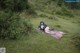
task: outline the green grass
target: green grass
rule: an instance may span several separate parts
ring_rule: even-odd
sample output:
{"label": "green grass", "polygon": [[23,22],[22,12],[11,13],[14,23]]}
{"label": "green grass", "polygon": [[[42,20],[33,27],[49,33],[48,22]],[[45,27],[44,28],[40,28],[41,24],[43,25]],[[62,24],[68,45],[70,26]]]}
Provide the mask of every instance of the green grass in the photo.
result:
{"label": "green grass", "polygon": [[[54,39],[54,38],[47,35],[39,34],[41,35],[37,34],[39,35],[35,35],[31,37],[28,39],[21,40],[15,41],[9,41],[11,40],[6,41],[2,41],[0,42],[0,46],[6,47],[7,51],[7,53],[24,53],[22,52],[27,53],[59,53],[57,52],[62,53],[77,53],[77,50],[72,46],[74,45],[69,44],[70,39],[69,41],[68,37],[62,38],[64,39],[58,40]],[[2,45],[1,46],[1,44],[2,44]]]}
{"label": "green grass", "polygon": [[[71,42],[71,37],[73,34],[78,32],[79,28],[78,24],[74,23],[73,23],[69,20],[64,19],[60,17],[58,18],[57,19],[57,20],[47,18],[43,18],[39,17],[41,18],[34,18],[30,19],[32,24],[33,24],[34,28],[37,28],[39,24],[39,23],[41,20],[45,21],[48,26],[52,28],[54,28],[58,30],[65,31],[67,31],[67,35],[64,35],[62,39],[60,40],[56,40],[56,39],[52,37],[47,34],[41,32],[35,33],[30,33],[30,35],[28,36],[26,36],[19,40],[0,40],[0,47],[5,47],[7,49],[7,53],[79,53],[79,52],[74,46]],[[61,27],[62,28],[56,27],[56,25],[60,25]]]}

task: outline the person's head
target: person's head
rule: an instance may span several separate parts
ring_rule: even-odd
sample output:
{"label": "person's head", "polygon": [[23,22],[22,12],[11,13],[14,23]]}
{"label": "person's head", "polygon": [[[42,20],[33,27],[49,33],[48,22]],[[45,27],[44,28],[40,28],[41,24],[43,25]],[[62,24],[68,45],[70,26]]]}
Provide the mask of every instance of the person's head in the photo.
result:
{"label": "person's head", "polygon": [[41,20],[40,25],[44,25],[44,22],[42,21]]}

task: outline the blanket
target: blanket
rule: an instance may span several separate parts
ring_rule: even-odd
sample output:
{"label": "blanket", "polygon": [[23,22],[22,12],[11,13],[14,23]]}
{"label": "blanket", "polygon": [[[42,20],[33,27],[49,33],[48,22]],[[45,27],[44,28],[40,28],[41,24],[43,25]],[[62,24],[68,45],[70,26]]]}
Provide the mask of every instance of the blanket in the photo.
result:
{"label": "blanket", "polygon": [[65,33],[61,31],[57,31],[53,30],[54,31],[48,30],[51,28],[47,27],[45,29],[45,33],[47,33],[51,35],[52,36],[57,39],[61,39],[61,36],[62,38]]}

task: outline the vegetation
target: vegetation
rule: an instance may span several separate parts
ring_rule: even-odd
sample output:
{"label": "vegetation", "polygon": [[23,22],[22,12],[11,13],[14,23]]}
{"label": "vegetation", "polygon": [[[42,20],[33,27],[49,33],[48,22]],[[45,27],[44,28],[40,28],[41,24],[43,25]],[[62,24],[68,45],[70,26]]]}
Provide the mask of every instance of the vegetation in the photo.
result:
{"label": "vegetation", "polygon": [[16,0],[18,1],[14,0],[0,0],[0,8],[2,9],[15,11],[21,11],[29,8],[28,1],[29,0]]}
{"label": "vegetation", "polygon": [[16,39],[21,36],[24,36],[26,34],[27,35],[29,31],[31,31],[32,28],[31,25],[32,27],[31,23],[28,23],[30,22],[23,19],[18,15],[15,14],[11,12],[7,12],[1,11],[0,14],[0,38],[3,39],[9,39],[7,38],[12,39]]}
{"label": "vegetation", "polygon": [[73,42],[72,40],[72,42],[75,46],[77,48],[80,50],[80,34],[78,33],[73,36],[75,37],[72,37]]}
{"label": "vegetation", "polygon": [[[4,47],[6,48],[6,52],[9,53],[80,53],[80,38],[79,34],[80,35],[79,31],[80,31],[80,3],[67,3],[63,1],[65,0],[0,0],[0,47]],[[38,27],[39,23],[42,19],[50,28],[54,28],[55,30],[62,31],[66,33],[66,35],[65,35],[59,40],[57,40],[53,37],[49,36],[49,35],[42,32],[38,30]]]}

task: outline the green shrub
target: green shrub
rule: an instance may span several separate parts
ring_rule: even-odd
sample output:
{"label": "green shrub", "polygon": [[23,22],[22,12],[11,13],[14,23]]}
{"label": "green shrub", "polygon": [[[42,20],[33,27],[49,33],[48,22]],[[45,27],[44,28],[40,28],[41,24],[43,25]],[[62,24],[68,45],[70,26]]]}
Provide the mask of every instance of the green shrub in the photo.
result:
{"label": "green shrub", "polygon": [[64,7],[62,7],[62,9],[57,11],[56,14],[65,16],[74,17],[74,14],[68,9]]}
{"label": "green shrub", "polygon": [[57,4],[58,6],[62,6],[64,2],[64,0],[57,0]]}
{"label": "green shrub", "polygon": [[41,17],[47,17],[47,15],[43,14],[38,15]]}
{"label": "green shrub", "polygon": [[16,11],[21,11],[25,9],[28,9],[29,8],[28,1],[29,0],[1,0],[0,3],[0,8],[9,10]]}
{"label": "green shrub", "polygon": [[16,39],[20,38],[20,37],[28,34],[28,32],[30,32],[32,30],[32,26],[30,22],[25,19],[20,17],[20,16],[10,12],[0,12],[0,38],[3,39]]}

